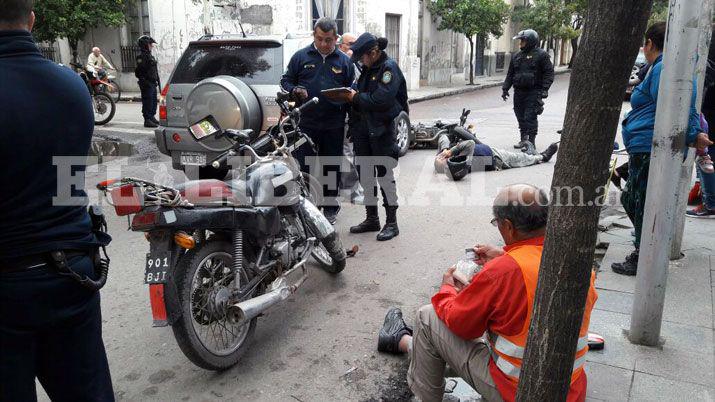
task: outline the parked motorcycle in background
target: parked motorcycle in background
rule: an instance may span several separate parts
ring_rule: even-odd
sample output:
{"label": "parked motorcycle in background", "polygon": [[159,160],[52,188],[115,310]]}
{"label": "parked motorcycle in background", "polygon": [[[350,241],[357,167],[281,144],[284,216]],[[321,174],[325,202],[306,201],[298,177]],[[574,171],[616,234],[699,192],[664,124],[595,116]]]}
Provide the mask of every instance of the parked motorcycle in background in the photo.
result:
{"label": "parked motorcycle in background", "polygon": [[95,71],[78,63],[70,63],[71,65],[84,81],[92,98],[95,118],[95,125],[103,125],[109,122],[113,117],[116,111],[116,105],[113,99],[105,92],[98,91],[97,88],[101,85],[106,85],[103,81],[99,80]]}
{"label": "parked motorcycle in background", "polygon": [[263,136],[257,137],[252,130],[223,130],[210,114],[190,127],[191,134],[198,140],[221,136],[234,144],[210,164],[216,168],[228,167],[234,169],[234,178],[223,181],[213,179],[190,181],[174,188],[139,179],[127,178],[100,183],[97,187],[108,195],[118,215],[133,215],[130,226],[132,231],[144,232],[149,243],[144,278],[149,287],[154,326],[171,325],[178,344],[188,359],[198,366],[210,370],[222,370],[236,364],[247,349],[255,330],[257,319],[265,310],[285,300],[298,289],[308,276],[306,263],[311,255],[328,273],[338,274],[345,268],[346,253],[336,231],[314,204],[308,181],[291,153],[303,144],[315,145],[298,127],[301,113],[319,101],[316,97],[299,108],[291,107],[280,94],[277,99],[284,117]]}

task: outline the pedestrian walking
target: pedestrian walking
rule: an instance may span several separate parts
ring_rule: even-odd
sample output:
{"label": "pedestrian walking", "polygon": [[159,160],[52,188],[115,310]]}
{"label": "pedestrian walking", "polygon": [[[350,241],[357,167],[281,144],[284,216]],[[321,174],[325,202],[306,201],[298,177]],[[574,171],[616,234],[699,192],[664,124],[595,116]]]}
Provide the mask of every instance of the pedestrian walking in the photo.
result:
{"label": "pedestrian walking", "polygon": [[538,133],[538,116],[543,112],[544,104],[543,99],[547,98],[549,90],[554,80],[554,67],[547,52],[539,47],[539,37],[536,31],[529,29],[520,32],[512,39],[519,40],[520,51],[514,55],[509,65],[507,76],[502,87],[502,98],[505,102],[509,96],[509,89],[514,86],[514,111],[519,124],[520,136],[520,141],[514,148],[524,148],[523,141],[529,141],[536,147],[535,139]]}
{"label": "pedestrian walking", "polygon": [[141,92],[142,106],[142,113],[144,120],[144,127],[154,128],[159,126],[159,122],[155,117],[157,109],[157,92],[160,88],[160,83],[157,64],[157,59],[153,56],[151,52],[156,41],[148,35],[144,35],[136,40],[141,53],[136,58],[135,76],[138,80],[138,84]]}
{"label": "pedestrian walking", "polygon": [[[71,276],[86,280],[85,285],[98,279],[96,260],[98,249],[108,243],[109,237],[93,230],[92,220],[87,210],[83,176],[94,125],[92,101],[84,81],[73,71],[44,58],[30,33],[35,20],[32,0],[0,0],[0,128],[0,158],[3,162],[3,173],[0,177],[0,220],[2,227],[0,234],[0,401],[36,401],[36,378],[52,401],[114,401],[114,396],[103,340],[99,292],[81,284]],[[72,182],[58,180],[62,156],[74,156],[83,161],[71,167]]]}

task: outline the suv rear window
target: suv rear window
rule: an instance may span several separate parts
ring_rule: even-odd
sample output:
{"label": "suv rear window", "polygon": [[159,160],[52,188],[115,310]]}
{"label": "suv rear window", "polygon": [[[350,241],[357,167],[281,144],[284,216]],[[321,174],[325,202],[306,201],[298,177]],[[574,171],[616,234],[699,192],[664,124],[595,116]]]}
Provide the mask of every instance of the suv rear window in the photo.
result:
{"label": "suv rear window", "polygon": [[264,42],[224,43],[207,41],[206,43],[192,43],[183,54],[176,67],[172,79],[171,83],[196,83],[204,79],[220,75],[229,75],[239,78],[247,84],[278,84],[282,74],[282,53],[281,44],[274,42]]}

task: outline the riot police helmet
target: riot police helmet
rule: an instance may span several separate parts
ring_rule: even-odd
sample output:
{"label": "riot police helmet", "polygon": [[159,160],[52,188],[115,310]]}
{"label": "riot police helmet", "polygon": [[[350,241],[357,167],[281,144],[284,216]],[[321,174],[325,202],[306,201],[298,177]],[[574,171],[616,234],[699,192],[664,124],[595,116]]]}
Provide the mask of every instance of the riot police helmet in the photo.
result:
{"label": "riot police helmet", "polygon": [[527,48],[533,48],[539,45],[539,38],[538,34],[535,30],[531,29],[521,30],[516,36],[513,37],[514,40],[519,39],[524,39],[526,42]]}
{"label": "riot police helmet", "polygon": [[447,160],[448,174],[454,181],[458,181],[462,179],[468,175],[471,171],[471,167],[468,162],[468,158],[465,154],[465,156],[455,156],[451,157]]}
{"label": "riot police helmet", "polygon": [[142,35],[142,36],[138,38],[137,43],[140,49],[148,49],[150,43],[151,44],[156,43],[156,41],[150,36],[146,35]]}

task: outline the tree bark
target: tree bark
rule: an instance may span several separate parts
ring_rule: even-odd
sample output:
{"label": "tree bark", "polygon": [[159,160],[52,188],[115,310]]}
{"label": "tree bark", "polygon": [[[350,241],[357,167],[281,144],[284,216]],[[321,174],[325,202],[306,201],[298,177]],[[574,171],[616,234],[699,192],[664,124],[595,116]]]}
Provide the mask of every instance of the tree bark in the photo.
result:
{"label": "tree bark", "polygon": [[[524,360],[518,387],[517,401],[565,401],[569,390],[578,336],[582,320],[593,262],[599,213],[608,177],[608,167],[628,76],[642,39],[653,0],[600,0],[589,2],[587,13],[588,22],[583,34],[579,58],[571,75],[564,130],[551,188],[551,202],[544,247]],[[572,197],[568,197],[567,189],[571,190]]]}
{"label": "tree bark", "polygon": [[470,59],[469,64],[470,68],[469,73],[469,85],[473,85],[474,83],[473,79],[474,77],[473,73],[474,65],[474,41],[472,37],[473,36],[467,36],[468,39],[470,44]]}
{"label": "tree bark", "polygon": [[[571,38],[571,45],[573,50],[570,61],[569,60],[568,68],[573,68],[573,64],[575,60],[579,45],[579,37]],[[573,28],[577,30],[583,26],[583,17],[578,17],[573,24]]]}

